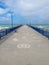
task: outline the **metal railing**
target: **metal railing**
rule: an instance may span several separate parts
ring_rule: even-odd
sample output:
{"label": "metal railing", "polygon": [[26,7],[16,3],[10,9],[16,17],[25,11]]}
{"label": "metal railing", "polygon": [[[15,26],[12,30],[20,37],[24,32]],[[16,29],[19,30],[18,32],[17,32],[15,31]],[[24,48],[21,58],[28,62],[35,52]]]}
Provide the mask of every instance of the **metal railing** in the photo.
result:
{"label": "metal railing", "polygon": [[49,30],[48,29],[40,28],[29,25],[29,26],[41,34],[49,39]]}
{"label": "metal railing", "polygon": [[22,26],[23,25],[19,25],[19,26],[7,29],[1,30],[0,31],[0,39],[8,34]]}

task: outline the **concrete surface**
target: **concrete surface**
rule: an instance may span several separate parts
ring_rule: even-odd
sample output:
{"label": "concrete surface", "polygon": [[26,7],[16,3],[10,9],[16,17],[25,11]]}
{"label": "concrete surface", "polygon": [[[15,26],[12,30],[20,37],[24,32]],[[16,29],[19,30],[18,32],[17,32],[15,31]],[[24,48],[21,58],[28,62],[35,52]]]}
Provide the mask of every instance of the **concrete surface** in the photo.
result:
{"label": "concrete surface", "polygon": [[49,40],[48,39],[37,32],[29,27],[25,25],[21,27],[20,27],[17,32],[14,32],[7,37],[5,37],[6,39],[5,40],[3,39],[2,43],[0,39],[0,65],[49,65]]}

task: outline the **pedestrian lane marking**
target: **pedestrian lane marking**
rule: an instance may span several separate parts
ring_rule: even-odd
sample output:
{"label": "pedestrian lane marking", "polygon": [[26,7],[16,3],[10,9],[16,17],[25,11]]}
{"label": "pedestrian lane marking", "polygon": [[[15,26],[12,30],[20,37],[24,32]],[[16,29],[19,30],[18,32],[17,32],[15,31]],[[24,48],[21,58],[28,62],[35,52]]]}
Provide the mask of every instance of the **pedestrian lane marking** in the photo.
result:
{"label": "pedestrian lane marking", "polygon": [[17,48],[30,48],[32,46],[29,44],[19,44],[18,43]]}
{"label": "pedestrian lane marking", "polygon": [[15,41],[15,42],[19,40],[16,38],[14,38],[13,41]]}

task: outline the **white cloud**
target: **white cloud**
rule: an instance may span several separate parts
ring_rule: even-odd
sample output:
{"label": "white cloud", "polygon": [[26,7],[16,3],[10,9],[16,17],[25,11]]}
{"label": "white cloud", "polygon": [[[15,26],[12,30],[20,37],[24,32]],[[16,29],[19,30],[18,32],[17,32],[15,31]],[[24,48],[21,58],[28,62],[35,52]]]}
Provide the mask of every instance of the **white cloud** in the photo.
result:
{"label": "white cloud", "polygon": [[4,9],[0,8],[0,15],[5,14],[8,10],[9,9]]}
{"label": "white cloud", "polygon": [[10,7],[9,8],[13,10],[16,14],[16,15],[19,14],[22,16],[27,17],[28,20],[28,17],[32,18],[34,16],[38,16],[42,19],[44,19],[48,18],[49,14],[49,0],[5,0],[6,5]]}
{"label": "white cloud", "polygon": [[28,14],[37,10],[41,8],[43,8],[48,5],[49,5],[49,0],[5,0],[5,2],[9,7],[10,8],[12,9],[13,7],[16,13],[17,10],[20,10],[17,12],[22,13],[24,13],[22,12],[27,13],[28,11]]}
{"label": "white cloud", "polygon": [[[15,11],[18,10],[18,13],[24,16],[28,16],[32,15],[38,11],[43,10],[44,13],[44,8],[49,5],[49,1],[47,0],[18,0],[17,5],[14,7],[16,7]],[[49,8],[48,7],[48,9],[49,9]],[[45,12],[46,12],[46,11],[45,10]]]}

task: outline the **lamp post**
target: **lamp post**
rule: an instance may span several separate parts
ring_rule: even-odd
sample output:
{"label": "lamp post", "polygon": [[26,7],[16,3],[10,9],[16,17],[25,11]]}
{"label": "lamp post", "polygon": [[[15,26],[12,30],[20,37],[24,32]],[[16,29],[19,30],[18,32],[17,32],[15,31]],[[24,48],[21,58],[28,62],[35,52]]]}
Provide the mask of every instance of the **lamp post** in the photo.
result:
{"label": "lamp post", "polygon": [[11,14],[11,25],[13,29],[13,12],[10,11],[7,13]]}
{"label": "lamp post", "polygon": [[11,23],[12,21],[11,25],[12,23],[12,29],[13,27],[13,12],[11,12]]}

